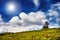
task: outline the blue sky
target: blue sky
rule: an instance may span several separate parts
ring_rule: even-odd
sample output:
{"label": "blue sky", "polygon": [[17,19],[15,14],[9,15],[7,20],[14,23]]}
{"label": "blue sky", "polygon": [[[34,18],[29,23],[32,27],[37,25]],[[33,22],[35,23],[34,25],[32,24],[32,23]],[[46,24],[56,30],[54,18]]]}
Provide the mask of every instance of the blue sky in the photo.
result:
{"label": "blue sky", "polygon": [[[11,25],[14,25],[14,24],[19,26],[23,26],[24,27],[24,26],[29,26],[29,27],[33,25],[38,25],[38,26],[44,25],[44,23],[45,21],[48,21],[51,26],[60,26],[60,0],[53,0],[53,1],[52,0],[0,0],[0,15],[1,17],[0,17],[0,21],[1,23],[0,26],[5,25],[6,26],[6,25],[10,25],[11,26]],[[12,7],[10,7],[10,3],[12,5]],[[7,22],[5,23],[5,22]],[[6,24],[6,23],[8,23]],[[56,27],[57,28],[57,27]]]}
{"label": "blue sky", "polygon": [[[37,0],[0,0],[0,14],[2,14],[2,17],[5,22],[10,20],[13,16],[17,16],[21,13],[19,12],[24,12],[28,14],[29,12],[33,12],[40,11],[40,10],[45,12],[49,11],[47,10],[50,9],[52,4],[54,4],[58,2],[60,2],[59,0],[52,0],[54,1],[50,0],[38,0],[35,5],[35,1]],[[15,2],[19,4],[20,6],[16,9],[18,9],[16,13],[15,11],[15,14],[11,15],[6,14],[6,9],[5,11],[6,6],[5,8],[6,4],[10,3],[8,2]],[[6,17],[7,19],[8,20],[5,19]],[[8,11],[8,13],[9,13],[9,12]]]}

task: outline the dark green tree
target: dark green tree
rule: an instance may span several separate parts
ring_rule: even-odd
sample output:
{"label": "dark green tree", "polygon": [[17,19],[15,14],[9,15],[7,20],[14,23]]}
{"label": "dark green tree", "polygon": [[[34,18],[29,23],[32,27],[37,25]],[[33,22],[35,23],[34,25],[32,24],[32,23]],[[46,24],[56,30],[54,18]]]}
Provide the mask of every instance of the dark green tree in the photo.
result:
{"label": "dark green tree", "polygon": [[44,28],[48,28],[49,23],[46,21],[43,27]]}

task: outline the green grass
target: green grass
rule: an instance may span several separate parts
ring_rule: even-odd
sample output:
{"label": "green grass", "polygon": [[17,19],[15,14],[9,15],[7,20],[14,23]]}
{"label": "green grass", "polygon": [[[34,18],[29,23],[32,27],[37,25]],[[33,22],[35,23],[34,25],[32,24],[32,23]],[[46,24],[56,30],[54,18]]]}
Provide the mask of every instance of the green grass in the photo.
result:
{"label": "green grass", "polygon": [[0,34],[0,40],[60,40],[60,29],[46,29],[48,28],[40,30],[28,31],[24,32],[12,33],[6,33]]}

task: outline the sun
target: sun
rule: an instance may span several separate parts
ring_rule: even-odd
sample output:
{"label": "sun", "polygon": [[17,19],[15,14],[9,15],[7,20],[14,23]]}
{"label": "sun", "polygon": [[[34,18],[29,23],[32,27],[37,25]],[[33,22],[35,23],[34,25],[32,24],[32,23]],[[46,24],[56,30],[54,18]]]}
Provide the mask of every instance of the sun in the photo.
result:
{"label": "sun", "polygon": [[15,10],[15,5],[13,4],[9,4],[7,7],[8,10],[12,12],[13,11]]}
{"label": "sun", "polygon": [[5,10],[6,14],[11,15],[18,15],[21,10],[21,7],[19,3],[15,2],[7,2],[5,6]]}
{"label": "sun", "polygon": [[10,12],[14,12],[16,9],[16,5],[13,3],[8,3],[7,6],[7,10]]}

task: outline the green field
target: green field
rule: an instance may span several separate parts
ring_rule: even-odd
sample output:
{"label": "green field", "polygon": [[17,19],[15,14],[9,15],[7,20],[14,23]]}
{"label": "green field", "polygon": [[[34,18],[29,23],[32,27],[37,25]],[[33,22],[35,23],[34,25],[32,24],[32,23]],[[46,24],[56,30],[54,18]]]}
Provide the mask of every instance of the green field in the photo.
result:
{"label": "green field", "polygon": [[39,30],[29,31],[24,32],[12,33],[6,33],[0,34],[0,40],[60,40],[60,29],[56,28],[58,29],[50,29],[46,28],[46,29]]}

